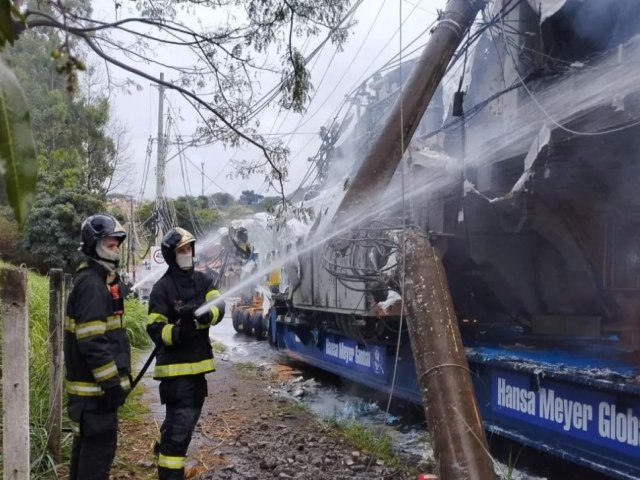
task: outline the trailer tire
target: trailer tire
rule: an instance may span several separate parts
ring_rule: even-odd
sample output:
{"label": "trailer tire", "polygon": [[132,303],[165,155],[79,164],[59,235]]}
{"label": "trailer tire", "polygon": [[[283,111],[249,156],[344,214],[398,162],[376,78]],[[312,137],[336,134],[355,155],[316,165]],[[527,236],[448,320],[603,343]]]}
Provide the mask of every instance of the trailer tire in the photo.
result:
{"label": "trailer tire", "polygon": [[272,347],[276,347],[276,343],[274,340],[276,326],[275,321],[275,316],[277,315],[277,311],[276,307],[272,307],[269,311],[266,321],[266,334],[268,342]]}
{"label": "trailer tire", "polygon": [[247,335],[251,335],[252,333],[252,328],[251,313],[247,310],[246,310],[242,312],[240,317],[243,329],[243,332]]}
{"label": "trailer tire", "polygon": [[255,313],[252,317],[252,323],[254,328],[254,332],[256,339],[261,340],[263,339],[264,330],[263,325],[263,317],[262,313]]}
{"label": "trailer tire", "polygon": [[232,324],[234,329],[238,334],[242,331],[241,327],[240,318],[240,311],[236,309],[234,309],[232,313]]}

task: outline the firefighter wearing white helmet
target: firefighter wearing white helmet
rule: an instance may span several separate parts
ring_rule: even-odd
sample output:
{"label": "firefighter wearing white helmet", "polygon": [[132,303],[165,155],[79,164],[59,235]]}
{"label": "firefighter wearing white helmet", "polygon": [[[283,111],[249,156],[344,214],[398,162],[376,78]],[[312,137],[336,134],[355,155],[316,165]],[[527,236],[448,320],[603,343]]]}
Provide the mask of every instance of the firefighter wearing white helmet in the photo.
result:
{"label": "firefighter wearing white helmet", "polygon": [[65,385],[68,395],[68,411],[73,433],[73,440],[69,479],[74,480],[103,480],[108,479],[116,448],[118,423],[117,408],[123,404],[130,385],[130,350],[123,318],[124,306],[120,280],[116,272],[120,258],[120,246],[126,237],[124,230],[115,218],[107,214],[97,214],[86,218],[81,227],[81,250],[87,257],[87,262],[74,275],[73,286],[68,298],[64,337],[64,348],[66,379]]}
{"label": "firefighter wearing white helmet", "polygon": [[158,474],[160,480],[182,480],[183,476],[187,450],[207,393],[205,374],[216,370],[209,335],[209,327],[219,322],[224,316],[225,305],[223,301],[216,302],[204,315],[196,316],[195,311],[200,305],[220,295],[213,280],[202,272],[194,271],[195,239],[191,233],[181,228],[173,228],[163,237],[161,251],[169,269],[153,287],[150,295],[147,331],[158,348],[154,378],[160,381],[160,400],[166,407],[166,416],[161,428],[161,440],[156,446],[158,457]]}

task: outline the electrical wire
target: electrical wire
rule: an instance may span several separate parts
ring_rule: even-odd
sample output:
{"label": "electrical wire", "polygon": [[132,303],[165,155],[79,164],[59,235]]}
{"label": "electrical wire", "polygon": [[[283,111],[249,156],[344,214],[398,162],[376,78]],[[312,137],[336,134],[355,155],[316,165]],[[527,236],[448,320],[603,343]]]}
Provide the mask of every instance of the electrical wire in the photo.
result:
{"label": "electrical wire", "polygon": [[[302,127],[312,119],[319,112],[329,99],[333,98],[333,95],[344,78],[354,64],[355,60],[364,46],[383,9],[386,0],[382,0],[380,6],[372,23],[359,46],[352,61],[348,63],[347,67],[340,78],[337,81],[335,86],[318,108],[303,122],[301,121],[296,129]],[[330,61],[329,65],[325,71],[325,76],[331,63]],[[335,56],[335,52],[331,60],[332,61]]]}
{"label": "electrical wire", "polygon": [[558,128],[570,134],[581,136],[596,136],[605,135],[622,131],[640,125],[640,120],[618,127],[606,130],[590,132],[573,130],[563,125],[553,118],[537,99],[526,84],[519,70],[518,63],[513,54],[506,39],[507,37],[503,19],[500,23],[502,29],[503,39],[505,39],[505,49],[513,64],[515,72],[519,82],[533,102],[545,117],[554,125]]}
{"label": "electrical wire", "polygon": [[[388,416],[395,386],[402,334],[403,325],[405,314],[405,293],[406,259],[406,221],[405,188],[405,164],[404,155],[401,156],[401,193],[402,219],[403,227],[401,233],[401,266],[400,285],[401,307],[395,357],[390,391],[385,414],[385,421]],[[402,81],[402,23],[400,23],[399,44],[399,48],[400,90],[399,94],[400,102],[400,129],[401,153],[405,151],[404,143],[403,106],[403,98],[402,96],[404,83]],[[402,19],[402,0],[399,3],[399,14],[400,22]]]}

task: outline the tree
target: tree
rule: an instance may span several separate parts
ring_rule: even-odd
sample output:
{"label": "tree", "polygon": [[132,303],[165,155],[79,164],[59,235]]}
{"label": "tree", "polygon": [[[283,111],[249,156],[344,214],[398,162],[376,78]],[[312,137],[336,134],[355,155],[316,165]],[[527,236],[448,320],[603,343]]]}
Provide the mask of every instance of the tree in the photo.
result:
{"label": "tree", "polygon": [[78,260],[77,251],[79,240],[80,222],[88,215],[105,210],[105,194],[115,169],[118,152],[109,130],[110,123],[109,106],[106,97],[92,94],[89,88],[80,88],[73,97],[68,94],[64,80],[57,72],[51,60],[51,49],[57,40],[44,33],[35,34],[30,32],[24,34],[8,52],[8,59],[25,91],[29,102],[29,109],[32,116],[36,143],[40,152],[38,156],[39,170],[37,182],[37,193],[31,218],[26,222],[23,246],[32,258],[32,264],[69,268],[73,267]]}
{"label": "tree", "polygon": [[271,196],[267,196],[269,197],[264,197],[259,203],[260,209],[263,211],[270,212],[274,212],[275,207],[279,204],[280,199],[279,197]]}
{"label": "tree", "polygon": [[256,193],[252,190],[243,190],[239,198],[239,203],[250,206],[259,204],[264,197]]}
{"label": "tree", "polygon": [[227,193],[218,192],[211,195],[211,202],[213,207],[220,208],[226,208],[236,203],[235,198],[231,195]]}
{"label": "tree", "polygon": [[173,203],[176,213],[177,224],[200,237],[204,236],[220,225],[221,219],[219,211],[214,208],[209,208],[207,198],[202,196],[198,197],[183,196],[177,198]]}
{"label": "tree", "polygon": [[[219,141],[234,146],[243,141],[252,145],[261,153],[263,160],[248,160],[239,164],[238,175],[263,174],[283,197],[283,183],[287,176],[288,150],[281,141],[267,139],[258,133],[257,114],[270,102],[279,97],[280,106],[302,112],[312,87],[306,66],[310,59],[320,51],[320,45],[305,58],[297,45],[308,39],[323,37],[321,45],[331,41],[339,49],[347,37],[351,15],[362,0],[350,8],[350,0],[189,0],[182,2],[144,0],[135,4],[133,15],[128,15],[119,3],[115,3],[118,20],[111,22],[99,21],[84,2],[67,3],[55,2],[32,4],[24,14],[27,26],[32,29],[50,28],[61,32],[60,44],[53,50],[58,69],[67,74],[69,90],[74,90],[76,71],[84,69],[84,63],[78,59],[83,50],[74,46],[72,39],[76,39],[108,64],[116,66],[141,78],[178,91],[194,108],[201,121],[193,146]],[[163,81],[136,67],[135,59],[158,63],[150,53],[168,47],[185,52],[174,55],[176,59],[193,58],[193,65],[186,66],[183,61],[161,66],[171,72],[169,80]],[[280,75],[280,85],[259,99],[256,80],[261,74]],[[205,26],[192,19],[227,18],[226,23],[214,26]],[[265,58],[267,51],[276,53],[278,58]]]}
{"label": "tree", "polygon": [[55,196],[43,195],[38,198],[27,221],[25,231],[24,248],[33,255],[40,257],[47,267],[57,267],[72,270],[83,257],[78,250],[80,242],[79,234],[82,221],[89,215],[105,209],[103,201],[83,189],[66,189]]}
{"label": "tree", "polygon": [[[40,178],[45,177],[52,180],[56,177],[58,181],[48,187],[56,191],[64,187],[84,185],[87,190],[99,194],[108,192],[107,181],[113,177],[121,152],[111,136],[109,103],[106,96],[94,94],[94,68],[90,69],[82,86],[73,97],[68,94],[64,80],[57,72],[50,53],[58,41],[55,34],[44,32],[37,33],[29,32],[22,35],[12,48],[8,50],[8,59],[28,98],[35,138],[39,153],[39,164]],[[125,143],[119,134],[118,143]],[[66,181],[60,182],[63,175]]]}

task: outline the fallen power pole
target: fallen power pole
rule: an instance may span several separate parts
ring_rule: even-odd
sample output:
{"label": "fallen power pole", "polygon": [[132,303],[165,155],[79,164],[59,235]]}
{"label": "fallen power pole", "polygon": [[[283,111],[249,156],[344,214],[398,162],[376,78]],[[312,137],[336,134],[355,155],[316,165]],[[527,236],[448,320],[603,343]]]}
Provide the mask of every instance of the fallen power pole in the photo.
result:
{"label": "fallen power pole", "polygon": [[[470,374],[444,269],[437,253],[422,235],[411,234],[406,241],[405,266],[405,294],[407,298],[409,334],[429,427],[433,440],[439,476],[442,480],[487,480],[495,478],[492,460],[489,454]],[[333,224],[339,228],[348,225],[355,214],[370,205],[388,186],[414,133],[454,54],[478,12],[486,2],[480,0],[449,0],[445,11],[393,108],[382,130],[369,150],[336,212]]]}
{"label": "fallen power pole", "polygon": [[480,415],[451,297],[445,271],[437,252],[422,234],[412,233],[406,238],[405,271],[405,287],[408,315],[408,328],[417,375],[423,398],[428,426],[434,445],[435,456],[440,478],[444,480],[485,480],[495,478],[492,460],[489,453]]}
{"label": "fallen power pole", "polygon": [[441,81],[449,63],[475,17],[484,4],[485,0],[449,0],[446,8],[420,58],[416,61],[414,69],[402,89],[401,95],[394,105],[382,130],[373,143],[357,172],[350,181],[350,186],[337,210],[333,224],[339,226],[347,225],[354,214],[370,206],[375,195],[381,194],[387,188],[408,145],[437,88]]}

